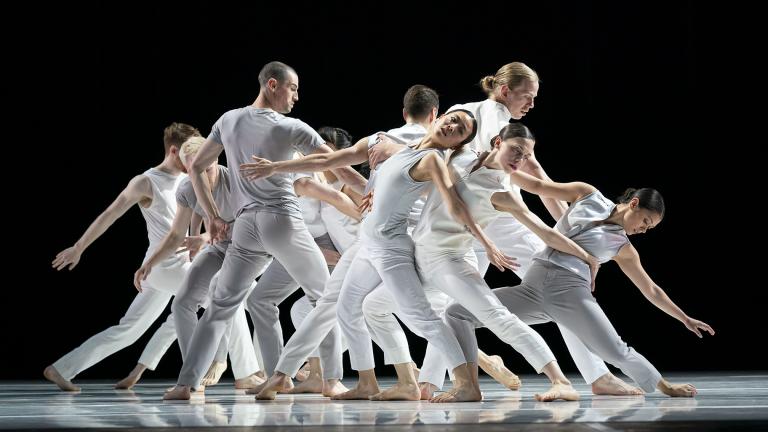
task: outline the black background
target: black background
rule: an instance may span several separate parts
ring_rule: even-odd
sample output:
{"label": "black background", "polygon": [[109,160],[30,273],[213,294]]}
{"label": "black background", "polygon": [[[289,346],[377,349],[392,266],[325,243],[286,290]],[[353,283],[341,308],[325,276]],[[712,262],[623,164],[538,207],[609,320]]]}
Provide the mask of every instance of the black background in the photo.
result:
{"label": "black background", "polygon": [[[23,135],[12,148],[18,152],[7,188],[8,241],[3,328],[8,339],[0,370],[1,379],[37,379],[43,368],[97,332],[117,322],[135,294],[131,279],[146,250],[145,223],[134,207],[87,250],[75,271],[54,272],[49,266],[56,253],[72,244],[133,176],[163,160],[162,130],[173,121],[189,122],[206,134],[222,112],[252,103],[258,92],[257,72],[267,61],[280,60],[296,68],[300,78],[300,99],[291,114],[316,128],[326,125],[346,128],[355,138],[401,125],[402,95],[411,84],[427,84],[441,94],[441,108],[485,99],[476,82],[510,61],[523,61],[537,70],[542,81],[535,107],[524,120],[537,136],[536,155],[553,179],[587,181],[612,198],[628,187],[653,187],[663,192],[668,215],[655,231],[632,238],[650,275],[688,314],[711,324],[718,334],[701,340],[645,300],[612,262],[601,269],[596,296],[622,337],[663,371],[765,369],[761,351],[763,301],[756,299],[763,286],[748,248],[760,249],[756,203],[735,196],[744,183],[723,173],[725,169],[738,176],[740,168],[729,163],[735,143],[726,117],[735,87],[728,84],[739,75],[712,49],[719,30],[704,24],[692,3],[597,5],[586,2],[541,3],[534,2],[366,4],[280,2],[247,6],[220,2],[158,5],[105,4],[50,6],[36,18],[33,37],[22,34],[10,40],[25,62],[20,83],[6,82],[22,96],[13,130]],[[79,378],[121,378],[133,367],[151,332],[132,345],[81,374]],[[489,352],[503,355],[511,369],[524,374],[533,372],[521,356],[483,329],[479,346]],[[553,323],[538,327],[567,372],[576,372]],[[175,344],[150,378],[173,378],[181,365]],[[493,287],[518,283],[515,275],[490,272],[487,278]],[[525,195],[531,209],[553,224],[536,197]],[[411,348],[415,359],[421,359],[425,343],[413,336]],[[282,316],[285,338],[293,332],[286,305]],[[757,157],[745,147],[741,158]],[[32,175],[42,187],[27,182]]]}

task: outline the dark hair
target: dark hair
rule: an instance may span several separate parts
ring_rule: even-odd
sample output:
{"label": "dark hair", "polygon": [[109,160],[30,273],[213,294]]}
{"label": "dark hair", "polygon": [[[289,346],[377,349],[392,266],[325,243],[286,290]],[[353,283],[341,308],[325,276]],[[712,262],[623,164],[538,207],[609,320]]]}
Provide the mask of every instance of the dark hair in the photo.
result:
{"label": "dark hair", "polygon": [[471,111],[464,109],[454,109],[443,114],[446,116],[452,113],[457,112],[463,112],[467,114],[471,118],[472,122],[472,129],[470,135],[463,141],[457,147],[461,147],[472,141],[476,137],[477,133],[478,126],[477,125],[477,121],[474,115]]}
{"label": "dark hair", "polygon": [[492,148],[496,139],[499,138],[503,141],[507,139],[518,138],[531,139],[529,140],[535,141],[535,137],[531,131],[524,124],[517,122],[513,123],[511,122],[503,128],[502,128],[498,135],[493,137],[490,142]]}
{"label": "dark hair", "polygon": [[180,149],[183,143],[189,138],[193,136],[201,136],[199,130],[185,123],[174,122],[165,128],[163,138],[165,151],[167,154],[172,146],[174,146]]}
{"label": "dark hair", "polygon": [[423,85],[412,85],[407,91],[403,99],[403,106],[406,114],[419,120],[423,120],[429,115],[433,108],[439,109],[439,98],[437,93],[432,89]]}
{"label": "dark hair", "polygon": [[627,203],[633,198],[637,197],[639,201],[639,207],[645,209],[658,213],[663,219],[665,211],[665,206],[663,198],[657,190],[650,188],[643,188],[639,189],[629,188],[616,200],[620,203]]}
{"label": "dark hair", "polygon": [[318,129],[318,134],[322,137],[324,141],[331,143],[338,150],[350,147],[352,144],[352,137],[346,130],[339,128],[325,126]]}
{"label": "dark hair", "polygon": [[272,61],[263,66],[257,77],[261,88],[265,87],[269,79],[273,78],[279,82],[284,82],[288,77],[289,72],[296,74],[295,70],[291,67],[279,61]]}

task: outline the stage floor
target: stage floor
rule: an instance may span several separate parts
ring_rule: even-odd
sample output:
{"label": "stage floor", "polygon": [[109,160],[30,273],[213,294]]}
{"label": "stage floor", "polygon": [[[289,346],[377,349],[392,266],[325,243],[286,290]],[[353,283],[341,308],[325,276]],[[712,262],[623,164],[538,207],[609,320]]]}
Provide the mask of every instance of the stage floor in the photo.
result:
{"label": "stage floor", "polygon": [[[521,375],[523,386],[520,391],[509,391],[485,377],[481,383],[485,401],[476,403],[436,404],[425,402],[378,402],[360,401],[338,402],[314,395],[279,395],[276,401],[263,402],[234,389],[231,380],[207,389],[204,397],[194,397],[190,402],[164,402],[161,398],[164,390],[173,384],[169,381],[143,381],[133,390],[114,390],[111,383],[100,381],[76,381],[84,390],[80,393],[63,393],[52,384],[41,381],[0,381],[0,429],[46,429],[121,428],[147,430],[163,428],[213,428],[232,427],[236,430],[256,429],[260,426],[270,426],[269,430],[294,430],[303,425],[305,431],[343,427],[350,430],[368,430],[375,426],[377,431],[419,426],[418,430],[462,431],[479,430],[488,431],[507,430],[511,427],[521,430],[540,430],[545,422],[558,431],[655,430],[670,428],[677,430],[768,430],[768,373],[736,373],[691,373],[666,375],[673,382],[690,382],[698,388],[699,394],[694,399],[670,398],[657,392],[643,397],[619,397],[593,396],[587,385],[577,382],[576,387],[582,396],[579,402],[538,403],[532,394],[546,390],[548,382],[540,376]],[[392,379],[382,379],[383,388],[391,385]],[[355,382],[347,379],[344,384],[351,386]]]}

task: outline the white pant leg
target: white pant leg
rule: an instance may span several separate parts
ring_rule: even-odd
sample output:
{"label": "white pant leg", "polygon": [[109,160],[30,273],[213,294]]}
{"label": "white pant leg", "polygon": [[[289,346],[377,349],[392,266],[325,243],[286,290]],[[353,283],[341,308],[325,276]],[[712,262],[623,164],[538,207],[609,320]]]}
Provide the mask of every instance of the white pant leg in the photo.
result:
{"label": "white pant leg", "polygon": [[[508,310],[494,294],[474,267],[465,261],[463,256],[453,255],[444,255],[439,257],[430,257],[428,267],[426,274],[432,275],[431,282],[454,299],[456,303],[460,304],[481,323],[522,355],[539,374],[545,365],[556,359],[541,336]],[[477,363],[477,348],[472,351],[463,346],[467,361]]]}
{"label": "white pant leg", "polygon": [[283,348],[283,336],[279,316],[279,304],[300,287],[278,260],[274,260],[260,278],[257,287],[247,298],[246,305],[254,325],[253,340],[254,345],[258,344],[263,362],[264,370],[268,377],[272,375]]}
{"label": "white pant leg", "polygon": [[173,314],[169,314],[166,319],[162,324],[155,332],[145,347],[139,359],[138,363],[144,365],[150,370],[155,370],[160,361],[172,344],[177,338],[177,333],[175,324]]}
{"label": "white pant leg", "polygon": [[175,321],[175,326],[182,358],[186,360],[187,353],[195,330],[198,324],[197,310],[202,306],[206,307],[210,304],[209,294],[214,277],[221,268],[230,241],[216,244],[207,246],[194,259],[171,306],[172,315]]}
{"label": "white pant leg", "polygon": [[[322,297],[316,301],[315,306],[288,341],[274,370],[293,377],[311,354],[318,346],[320,342],[337,324],[337,303],[343,282],[359,249],[359,243],[357,242],[345,252],[336,266],[327,283]],[[332,370],[323,365],[324,379],[341,379],[343,375],[343,368]]]}
{"label": "white pant leg", "polygon": [[226,330],[227,325],[247,296],[249,287],[262,268],[271,258],[270,253],[266,251],[262,243],[266,231],[270,230],[285,234],[291,229],[282,229],[278,224],[263,223],[258,212],[253,208],[241,213],[235,221],[232,230],[232,242],[227,251],[219,276],[218,282],[211,296],[211,302],[196,327],[183,365],[178,380],[178,384],[196,387],[208,369],[215,356],[219,344]]}
{"label": "white pant leg", "polygon": [[383,351],[385,364],[398,364],[410,362],[411,358],[407,338],[403,330],[394,315],[399,310],[391,292],[382,285],[366,296],[363,302],[363,314],[372,339]]}
{"label": "white pant leg", "polygon": [[151,272],[146,281],[142,282],[143,291],[136,296],[118,325],[113,326],[91,337],[80,346],[55,362],[54,366],[64,378],[70,380],[84,370],[90,367],[112,354],[135,342],[152,324],[162,313],[171,298],[177,291],[182,279],[190,265],[189,262],[175,261],[171,264],[161,263]]}
{"label": "white pant leg", "polygon": [[70,380],[84,370],[92,366],[112,354],[134,343],[151,325],[162,313],[171,298],[171,294],[153,289],[145,286],[142,292],[138,293],[119,323],[91,337],[77,348],[56,361],[53,365],[65,379]]}
{"label": "white pant leg", "polygon": [[370,335],[365,324],[362,308],[363,299],[376,287],[377,278],[371,276],[371,268],[375,269],[385,286],[392,292],[400,310],[403,321],[417,333],[435,345],[448,359],[451,369],[465,363],[464,356],[454,335],[431,307],[415,268],[412,245],[401,247],[369,245],[360,249],[351,270],[342,287],[341,300],[338,309],[339,325],[349,344],[350,359],[354,370],[368,370],[374,367]]}
{"label": "white pant leg", "polygon": [[[502,214],[488,225],[484,230],[486,234],[504,254],[517,258],[520,267],[513,272],[522,280],[531,266],[533,254],[547,246],[542,240],[526,227],[509,214]],[[589,384],[609,371],[604,361],[589,351],[579,338],[562,332],[562,326],[559,326],[569,351],[581,374]],[[485,274],[489,265],[486,253],[479,241],[475,240],[473,245],[478,261],[478,268],[481,275]]]}
{"label": "white pant leg", "polygon": [[[257,372],[261,369],[256,354],[246,316],[245,315],[245,306],[241,305],[235,315],[231,323],[231,331],[228,346],[228,350],[232,367],[233,375],[235,379],[245,378]],[[256,283],[252,283],[251,290],[255,287]]]}

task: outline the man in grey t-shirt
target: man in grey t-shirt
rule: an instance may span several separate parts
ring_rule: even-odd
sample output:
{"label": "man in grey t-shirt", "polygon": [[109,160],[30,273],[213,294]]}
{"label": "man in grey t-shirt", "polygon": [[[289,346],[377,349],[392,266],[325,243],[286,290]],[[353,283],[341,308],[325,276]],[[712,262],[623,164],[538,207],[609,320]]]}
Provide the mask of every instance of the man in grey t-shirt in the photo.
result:
{"label": "man in grey t-shirt", "polygon": [[[321,296],[329,274],[322,254],[303,222],[297,196],[293,190],[293,177],[288,173],[253,181],[247,180],[233,169],[229,172],[232,191],[231,202],[236,215],[232,230],[232,243],[226,254],[217,284],[211,296],[211,303],[198,324],[188,350],[197,354],[184,362],[175,388],[165,394],[164,399],[189,399],[191,386],[197,386],[214,357],[218,342],[239,305],[244,301],[249,285],[265,262],[274,256],[302,288],[313,304]],[[203,172],[224,150],[229,166],[238,167],[255,156],[275,161],[291,159],[295,150],[305,154],[333,152],[316,132],[301,120],[285,117],[298,99],[298,76],[292,68],[280,62],[269,62],[259,73],[260,93],[252,105],[227,112],[216,122],[207,140],[200,149],[190,170],[190,177],[201,206],[208,216],[212,238],[217,240],[226,236],[228,228],[211,196]],[[323,368],[342,369],[340,333],[332,330],[319,347]],[[362,191],[365,179],[349,167],[335,170],[339,178],[352,187]]]}

